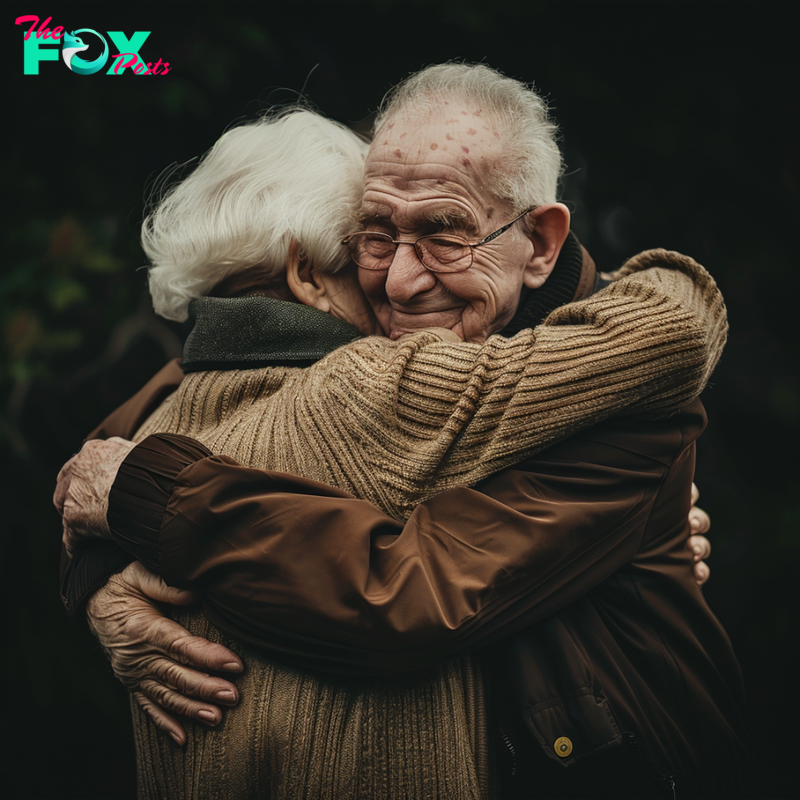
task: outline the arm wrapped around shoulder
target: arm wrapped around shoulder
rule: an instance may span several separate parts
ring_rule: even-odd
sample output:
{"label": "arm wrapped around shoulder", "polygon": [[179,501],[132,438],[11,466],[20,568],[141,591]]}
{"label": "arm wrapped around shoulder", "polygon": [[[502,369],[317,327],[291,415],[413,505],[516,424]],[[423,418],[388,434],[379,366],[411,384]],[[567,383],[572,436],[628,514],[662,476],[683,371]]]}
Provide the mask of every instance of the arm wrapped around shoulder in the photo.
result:
{"label": "arm wrapped around shoulder", "polygon": [[[693,259],[673,251],[653,249],[641,253],[629,260],[612,275],[614,283],[588,299],[563,306],[550,314],[543,325],[549,328],[563,326],[586,325],[601,332],[609,346],[606,361],[628,350],[632,362],[648,351],[653,366],[648,377],[650,398],[636,405],[638,411],[673,413],[699,395],[706,385],[721,356],[728,334],[727,313],[721,293],[711,275]],[[574,338],[569,331],[550,333],[567,343]]]}

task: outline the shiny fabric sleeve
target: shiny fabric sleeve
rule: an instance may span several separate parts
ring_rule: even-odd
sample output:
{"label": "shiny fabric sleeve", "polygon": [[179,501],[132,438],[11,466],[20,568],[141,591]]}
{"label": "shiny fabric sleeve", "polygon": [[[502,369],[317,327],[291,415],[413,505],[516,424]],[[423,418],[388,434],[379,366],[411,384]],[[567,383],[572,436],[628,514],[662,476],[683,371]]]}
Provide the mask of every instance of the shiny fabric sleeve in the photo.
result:
{"label": "shiny fabric sleeve", "polygon": [[[653,498],[668,466],[663,459],[642,455],[638,431],[630,451],[621,446],[618,433],[610,444],[594,433],[571,439],[537,460],[499,474],[476,489],[453,489],[421,505],[403,526],[370,505],[334,488],[294,476],[243,467],[227,457],[216,456],[195,461],[179,474],[166,507],[159,535],[159,566],[163,578],[172,585],[200,590],[206,598],[206,614],[222,630],[304,666],[345,673],[393,672],[410,669],[465,649],[486,644],[550,614],[590,590],[634,556],[644,534]],[[658,451],[675,454],[685,441],[678,425],[649,423],[642,430],[665,430]]]}
{"label": "shiny fabric sleeve", "polygon": [[204,445],[190,438],[169,434],[150,437],[133,449],[120,466],[112,491],[113,501],[109,503],[108,522],[114,539],[120,546],[152,571],[159,571],[159,537],[165,509],[181,471],[194,462],[213,454]]}
{"label": "shiny fabric sleeve", "polygon": [[[81,612],[86,601],[94,592],[105,584],[110,576],[123,570],[135,557],[111,542],[92,542],[90,546],[69,557],[63,547],[60,568],[60,590],[62,601],[69,612],[76,615]],[[171,393],[177,388],[183,378],[180,359],[172,359],[137,393],[103,420],[100,425],[87,435],[87,439],[103,439],[115,436],[130,439],[146,417]]]}

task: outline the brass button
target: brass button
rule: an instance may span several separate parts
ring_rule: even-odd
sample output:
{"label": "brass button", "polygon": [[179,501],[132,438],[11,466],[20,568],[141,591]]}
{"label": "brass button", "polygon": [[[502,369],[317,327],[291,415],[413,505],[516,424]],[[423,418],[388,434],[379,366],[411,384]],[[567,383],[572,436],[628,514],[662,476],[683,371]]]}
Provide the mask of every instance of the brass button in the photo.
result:
{"label": "brass button", "polygon": [[559,757],[564,758],[568,757],[572,753],[573,747],[571,740],[566,737],[559,737],[554,744],[554,748],[555,752]]}

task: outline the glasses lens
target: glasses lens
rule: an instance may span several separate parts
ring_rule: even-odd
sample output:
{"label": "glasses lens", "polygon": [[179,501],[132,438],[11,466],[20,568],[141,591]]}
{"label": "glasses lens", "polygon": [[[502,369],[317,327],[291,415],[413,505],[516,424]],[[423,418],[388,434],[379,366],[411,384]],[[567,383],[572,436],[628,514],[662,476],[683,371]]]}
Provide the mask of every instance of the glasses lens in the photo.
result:
{"label": "glasses lens", "polygon": [[352,235],[349,243],[354,261],[362,268],[380,270],[389,268],[394,256],[396,246],[388,235],[374,232],[364,232]]}
{"label": "glasses lens", "polygon": [[465,240],[453,235],[431,235],[419,239],[417,245],[420,257],[426,267],[432,271],[445,272],[454,272],[463,271],[469,268],[472,262],[472,255],[470,246]]}

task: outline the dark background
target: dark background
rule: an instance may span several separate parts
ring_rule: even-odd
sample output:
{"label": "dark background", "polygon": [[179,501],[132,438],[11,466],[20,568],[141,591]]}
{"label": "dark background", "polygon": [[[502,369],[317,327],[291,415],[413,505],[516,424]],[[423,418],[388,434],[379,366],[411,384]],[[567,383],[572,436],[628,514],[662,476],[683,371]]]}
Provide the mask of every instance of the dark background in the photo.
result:
{"label": "dark background", "polygon": [[[0,796],[32,798],[134,798],[133,746],[124,694],[89,635],[66,617],[56,590],[60,522],[50,503],[56,472],[90,428],[179,350],[183,328],[158,322],[149,309],[137,238],[148,187],[164,167],[202,154],[232,121],[252,118],[272,103],[291,101],[300,91],[330,117],[365,130],[382,93],[412,70],[451,58],[483,60],[507,74],[536,84],[549,98],[562,130],[568,169],[563,196],[574,213],[574,228],[604,269],[647,247],[666,247],[691,254],[715,275],[728,302],[731,330],[727,351],[704,398],[712,421],[700,444],[697,482],[713,519],[713,573],[706,596],[734,639],[747,680],[755,752],[759,755],[759,798],[795,795],[792,767],[799,745],[794,679],[798,569],[797,439],[800,396],[796,354],[797,264],[792,241],[798,218],[797,42],[791,3],[677,2],[358,2],[296,3],[286,12],[273,3],[44,3],[21,0],[4,6],[4,148],[4,256],[0,274],[0,436],[3,527],[0,583],[5,623],[0,691],[3,695]],[[22,75],[22,30],[13,20],[32,12],[68,29],[153,31],[140,53],[172,64],[167,76],[77,76],[59,62],[43,62],[40,76]]]}

